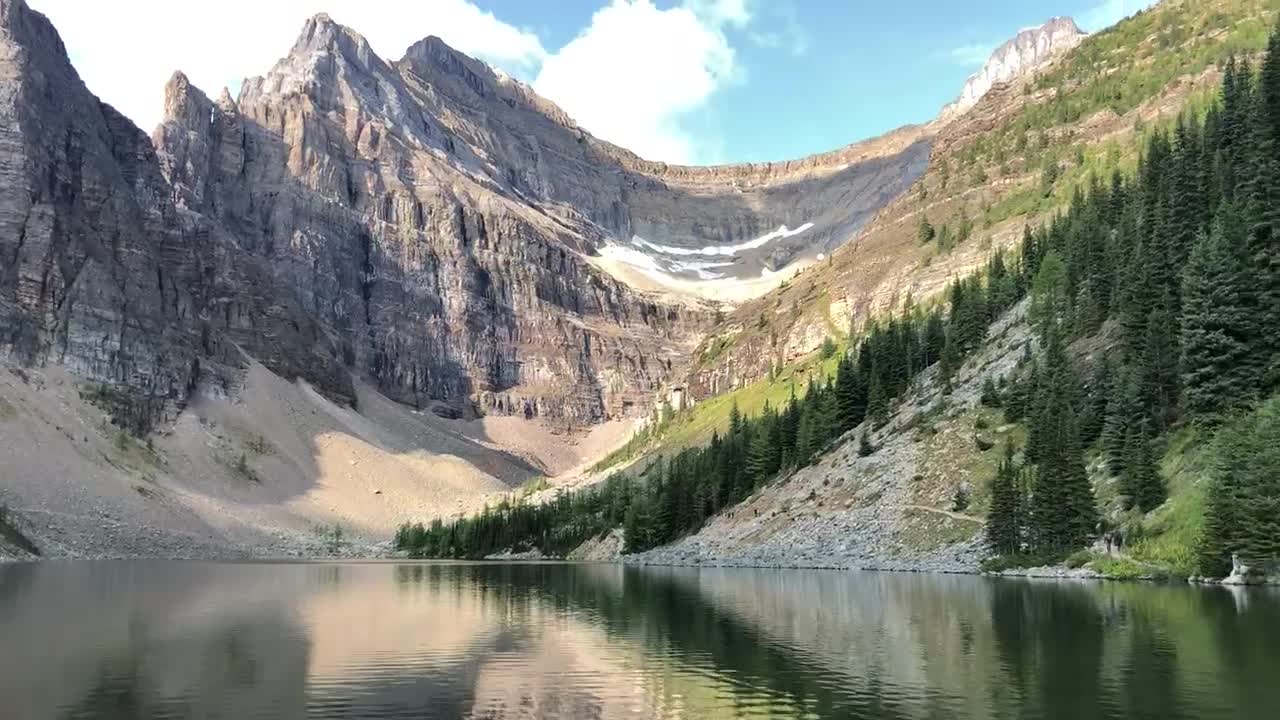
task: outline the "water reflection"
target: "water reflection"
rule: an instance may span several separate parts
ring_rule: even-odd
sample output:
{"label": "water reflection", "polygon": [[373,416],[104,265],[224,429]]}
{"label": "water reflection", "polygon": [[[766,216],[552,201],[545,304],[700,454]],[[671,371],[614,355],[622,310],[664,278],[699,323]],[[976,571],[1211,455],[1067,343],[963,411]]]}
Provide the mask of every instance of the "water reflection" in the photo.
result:
{"label": "water reflection", "polygon": [[605,565],[339,564],[303,565],[112,562],[0,566],[0,702],[5,718],[352,717],[395,718],[883,718],[1280,717],[1280,596],[1256,589],[1241,598],[1225,590],[1141,585],[1054,583],[941,576],[803,571],[637,569]]}

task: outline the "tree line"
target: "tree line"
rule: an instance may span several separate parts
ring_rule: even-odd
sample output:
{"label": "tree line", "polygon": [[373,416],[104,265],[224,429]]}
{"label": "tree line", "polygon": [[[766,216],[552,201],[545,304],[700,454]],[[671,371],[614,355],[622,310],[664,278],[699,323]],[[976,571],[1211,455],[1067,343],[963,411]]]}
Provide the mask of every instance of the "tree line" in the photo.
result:
{"label": "tree line", "polygon": [[[716,431],[707,445],[684,450],[655,464],[638,478],[617,472],[599,487],[561,494],[549,504],[504,501],[472,517],[402,526],[396,536],[396,546],[417,555],[433,557],[481,557],[498,552],[537,549],[546,554],[562,555],[584,541],[617,527],[625,528],[626,552],[638,552],[663,545],[698,530],[708,518],[739,503],[770,482],[812,462],[837,439],[868,419],[873,427],[886,423],[893,404],[925,369],[938,364],[943,383],[948,382],[963,360],[982,344],[991,321],[1018,301],[1026,292],[1029,278],[1007,262],[1005,253],[996,252],[981,273],[951,283],[944,304],[929,309],[913,305],[889,320],[870,324],[839,358],[833,376],[814,375],[798,386],[793,379],[791,398],[780,408],[766,403],[759,415],[748,418],[733,405],[725,432]],[[865,428],[859,446],[863,455],[874,451]]]}
{"label": "tree line", "polygon": [[[618,473],[596,488],[566,494],[542,505],[506,501],[473,517],[401,527],[396,547],[431,557],[481,557],[498,551],[535,549],[557,556],[613,528],[624,527],[628,553],[651,549],[698,530],[709,517],[740,502],[768,483],[815,460],[832,442],[868,419],[872,427],[886,423],[891,406],[921,372],[935,364],[945,386],[963,361],[983,343],[990,322],[1029,293],[1037,350],[1028,348],[1013,381],[984,388],[984,402],[1002,405],[1009,420],[1027,424],[1028,444],[1019,457],[1010,446],[992,483],[987,532],[989,545],[997,554],[1062,553],[1082,547],[1101,531],[1100,514],[1085,464],[1085,449],[1097,446],[1119,483],[1126,505],[1144,513],[1160,505],[1167,495],[1151,442],[1180,422],[1217,429],[1274,392],[1280,382],[1280,265],[1277,247],[1280,203],[1280,78],[1276,32],[1259,71],[1233,58],[1225,65],[1221,97],[1202,117],[1180,117],[1172,130],[1151,133],[1134,177],[1091,178],[1086,187],[1077,188],[1067,209],[1042,226],[1026,228],[1015,258],[996,251],[981,273],[951,283],[942,307],[910,307],[897,317],[874,323],[842,354],[833,377],[814,377],[782,407],[768,406],[750,419],[733,407],[728,428],[703,447],[686,449],[653,465],[640,479]],[[1280,497],[1263,479],[1280,472],[1216,472],[1200,556],[1203,572],[1218,575],[1237,551],[1261,558],[1280,540],[1258,508],[1272,508]],[[1102,338],[1107,349],[1084,378],[1068,346],[1083,337]],[[874,451],[865,429],[858,447],[863,455]]]}
{"label": "tree line", "polygon": [[[1043,227],[1025,232],[1019,257],[1031,275],[1032,315],[1041,348],[1007,391],[1006,414],[1026,422],[1030,434],[1023,464],[1017,466],[1010,450],[993,481],[987,535],[996,553],[1051,553],[1080,547],[1098,532],[1098,515],[1081,450],[1096,445],[1119,484],[1125,506],[1144,514],[1165,502],[1166,488],[1157,468],[1153,440],[1180,424],[1191,423],[1218,437],[1222,448],[1240,443],[1241,425],[1233,420],[1273,394],[1280,383],[1280,65],[1278,27],[1259,70],[1233,58],[1225,64],[1220,97],[1201,117],[1180,116],[1172,130],[1154,132],[1145,144],[1137,172],[1131,179],[1115,174],[1107,184],[1094,177],[1087,188],[1076,190],[1068,209]],[[1235,552],[1259,561],[1280,557],[1280,535],[1261,509],[1277,507],[1276,481],[1262,482],[1280,471],[1278,463],[1261,472],[1241,472],[1237,459],[1215,467],[1199,561],[1205,575],[1224,575]],[[1088,378],[1080,378],[1063,347],[1081,337],[1102,338],[1103,357],[1095,360]]]}

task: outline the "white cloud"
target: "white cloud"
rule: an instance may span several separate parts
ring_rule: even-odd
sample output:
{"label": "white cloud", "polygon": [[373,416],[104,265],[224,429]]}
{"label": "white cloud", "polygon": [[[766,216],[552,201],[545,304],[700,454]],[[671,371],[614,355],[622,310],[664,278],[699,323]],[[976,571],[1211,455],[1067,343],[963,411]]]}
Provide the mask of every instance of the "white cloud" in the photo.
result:
{"label": "white cloud", "polygon": [[775,0],[756,12],[758,17],[757,26],[748,32],[749,39],[757,46],[772,49],[785,49],[795,56],[805,55],[809,48],[809,39],[798,18],[794,3]]}
{"label": "white cloud", "polygon": [[1106,28],[1134,14],[1155,4],[1159,0],[1103,0],[1096,5],[1086,11],[1078,18],[1078,22],[1082,29],[1088,32],[1096,32]]}
{"label": "white cloud", "polygon": [[162,111],[163,85],[174,70],[183,70],[197,86],[215,95],[226,85],[235,91],[243,78],[263,74],[288,51],[307,17],[323,11],[364,35],[381,57],[398,59],[409,45],[428,35],[437,35],[459,50],[481,58],[518,76],[531,77],[547,53],[536,35],[502,21],[467,0],[425,0],[409,3],[392,0],[221,0],[217,2],[183,2],[171,0],[28,0],[31,6],[50,17],[70,51],[75,66],[89,88],[148,131],[158,123]]}
{"label": "white cloud", "polygon": [[745,5],[739,2],[702,2],[661,10],[649,0],[614,0],[593,15],[590,26],[557,52],[546,58],[534,84],[535,91],[554,100],[587,130],[650,159],[689,163],[703,157],[692,134],[681,123],[688,114],[703,107],[715,91],[733,81],[738,71],[735,52],[724,32],[726,24],[741,26],[750,20]]}
{"label": "white cloud", "polygon": [[764,4],[757,0],[683,0],[678,6],[662,9],[651,0],[607,0],[577,37],[555,52],[548,51],[534,32],[513,26],[478,6],[485,0],[226,0],[214,3],[165,0],[27,0],[54,22],[71,54],[73,63],[90,89],[148,131],[161,120],[164,84],[175,69],[184,71],[196,86],[215,96],[225,85],[235,94],[244,78],[263,74],[288,51],[307,18],[322,11],[366,37],[380,57],[398,59],[409,45],[428,35],[438,35],[454,47],[533,84],[537,91],[556,102],[589,131],[650,159],[685,163],[715,160],[721,145],[703,112],[716,91],[745,77],[728,34],[762,45],[787,46],[794,52],[803,52],[804,39],[792,15],[783,14],[784,23],[758,20],[757,6],[771,18],[783,4]]}
{"label": "white cloud", "polygon": [[750,22],[752,14],[748,9],[746,0],[687,0],[686,5],[697,16],[704,19],[714,25],[728,24],[740,27],[746,26]]}

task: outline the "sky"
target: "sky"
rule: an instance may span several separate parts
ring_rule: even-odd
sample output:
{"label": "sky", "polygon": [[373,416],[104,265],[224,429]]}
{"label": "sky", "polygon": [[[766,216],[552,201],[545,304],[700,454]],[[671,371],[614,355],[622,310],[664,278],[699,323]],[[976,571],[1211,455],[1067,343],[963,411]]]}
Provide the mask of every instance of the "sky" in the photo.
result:
{"label": "sky", "polygon": [[212,97],[228,86],[235,96],[243,78],[264,74],[292,45],[306,18],[322,11],[365,36],[379,55],[393,61],[414,41],[431,34],[523,81],[564,108],[585,129],[650,159],[690,164],[783,160],[828,150],[911,123],[927,121],[960,91],[966,77],[981,67],[991,50],[1020,30],[1059,15],[1071,15],[1087,31],[1097,31],[1153,3],[1148,0],[605,0],[27,0],[53,20],[79,73],[91,90],[149,131],[161,118],[164,82],[178,69]]}

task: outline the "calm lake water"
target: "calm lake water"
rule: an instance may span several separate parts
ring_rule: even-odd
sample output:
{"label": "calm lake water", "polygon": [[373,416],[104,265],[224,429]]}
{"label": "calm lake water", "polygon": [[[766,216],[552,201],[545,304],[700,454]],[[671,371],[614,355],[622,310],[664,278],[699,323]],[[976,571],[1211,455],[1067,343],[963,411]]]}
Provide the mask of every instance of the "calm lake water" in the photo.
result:
{"label": "calm lake water", "polygon": [[1280,594],[1273,591],[989,579],[974,577],[808,571],[645,569],[607,565],[431,564],[224,564],[138,561],[0,565],[0,718],[988,718],[1280,718]]}

